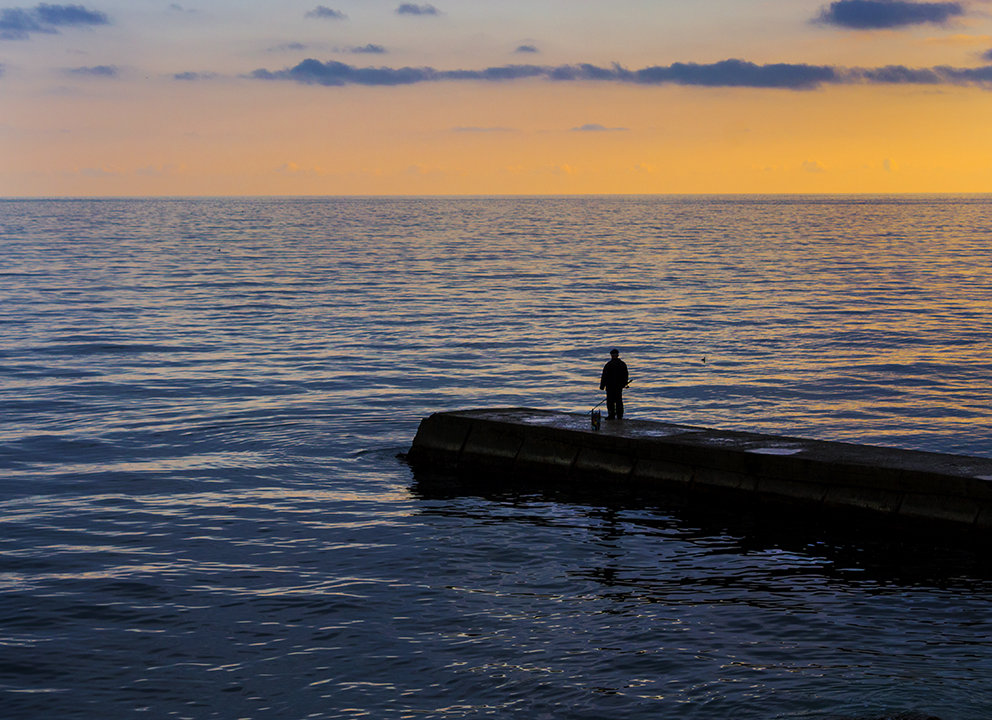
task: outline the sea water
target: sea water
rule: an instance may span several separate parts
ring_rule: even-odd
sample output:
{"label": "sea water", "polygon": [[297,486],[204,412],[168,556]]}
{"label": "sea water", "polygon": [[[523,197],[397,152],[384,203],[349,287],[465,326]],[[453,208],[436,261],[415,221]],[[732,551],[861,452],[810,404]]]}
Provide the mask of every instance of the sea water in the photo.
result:
{"label": "sea water", "polygon": [[984,720],[992,715],[992,571],[986,548],[817,526],[772,527],[748,515],[540,489],[434,491],[401,460],[423,415],[452,408],[523,406],[585,412],[598,401],[599,371],[615,345],[631,369],[628,417],[992,457],[989,248],[992,237],[992,199],[979,197],[594,197],[576,198],[0,200],[0,714],[4,718],[736,718]]}

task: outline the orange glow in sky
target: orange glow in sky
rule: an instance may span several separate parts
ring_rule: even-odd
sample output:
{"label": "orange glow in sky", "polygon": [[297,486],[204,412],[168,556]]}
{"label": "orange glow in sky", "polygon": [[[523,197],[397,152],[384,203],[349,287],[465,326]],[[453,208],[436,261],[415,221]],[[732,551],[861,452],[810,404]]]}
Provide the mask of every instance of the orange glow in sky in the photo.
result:
{"label": "orange glow in sky", "polygon": [[992,190],[992,19],[986,1],[921,3],[896,0],[841,0],[837,2],[705,0],[699,2],[555,0],[540,3],[459,1],[450,5],[348,0],[334,4],[213,1],[179,5],[96,0],[82,4],[9,5],[0,10],[0,196],[464,194],[902,192],[988,192]]}

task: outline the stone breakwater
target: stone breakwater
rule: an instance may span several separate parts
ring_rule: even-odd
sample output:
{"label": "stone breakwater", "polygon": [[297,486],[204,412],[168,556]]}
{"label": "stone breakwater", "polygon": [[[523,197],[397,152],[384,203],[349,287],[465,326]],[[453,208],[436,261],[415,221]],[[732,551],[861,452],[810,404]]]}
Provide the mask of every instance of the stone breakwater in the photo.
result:
{"label": "stone breakwater", "polygon": [[806,505],[865,511],[900,518],[937,522],[992,531],[992,459],[714,429],[640,420],[604,421],[600,430],[593,430],[588,415],[521,408],[442,411],[423,419],[407,457],[413,467],[455,471],[469,482],[476,477],[527,477],[579,486],[626,486],[643,489],[701,491],[710,495],[747,496]]}

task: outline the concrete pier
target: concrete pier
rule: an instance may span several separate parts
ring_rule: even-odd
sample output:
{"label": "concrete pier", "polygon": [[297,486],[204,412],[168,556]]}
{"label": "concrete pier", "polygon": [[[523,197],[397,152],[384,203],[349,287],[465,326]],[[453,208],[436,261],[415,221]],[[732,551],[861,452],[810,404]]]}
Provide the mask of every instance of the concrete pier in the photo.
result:
{"label": "concrete pier", "polygon": [[591,428],[589,415],[521,408],[468,410],[436,413],[422,420],[407,459],[414,467],[455,471],[469,482],[480,475],[529,478],[587,486],[622,486],[717,493],[731,498],[742,495],[810,506],[857,509],[899,518],[934,521],[986,531],[992,530],[992,459],[712,429],[640,420],[604,421],[599,432]]}

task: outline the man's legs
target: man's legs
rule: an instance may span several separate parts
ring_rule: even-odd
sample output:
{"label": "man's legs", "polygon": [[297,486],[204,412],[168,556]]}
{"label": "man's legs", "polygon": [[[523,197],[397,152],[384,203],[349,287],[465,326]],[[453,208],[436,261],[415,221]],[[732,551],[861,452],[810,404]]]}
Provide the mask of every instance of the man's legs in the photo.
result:
{"label": "man's legs", "polygon": [[622,390],[607,390],[607,396],[606,403],[608,416],[607,419],[620,419],[623,417],[624,409],[622,398]]}

